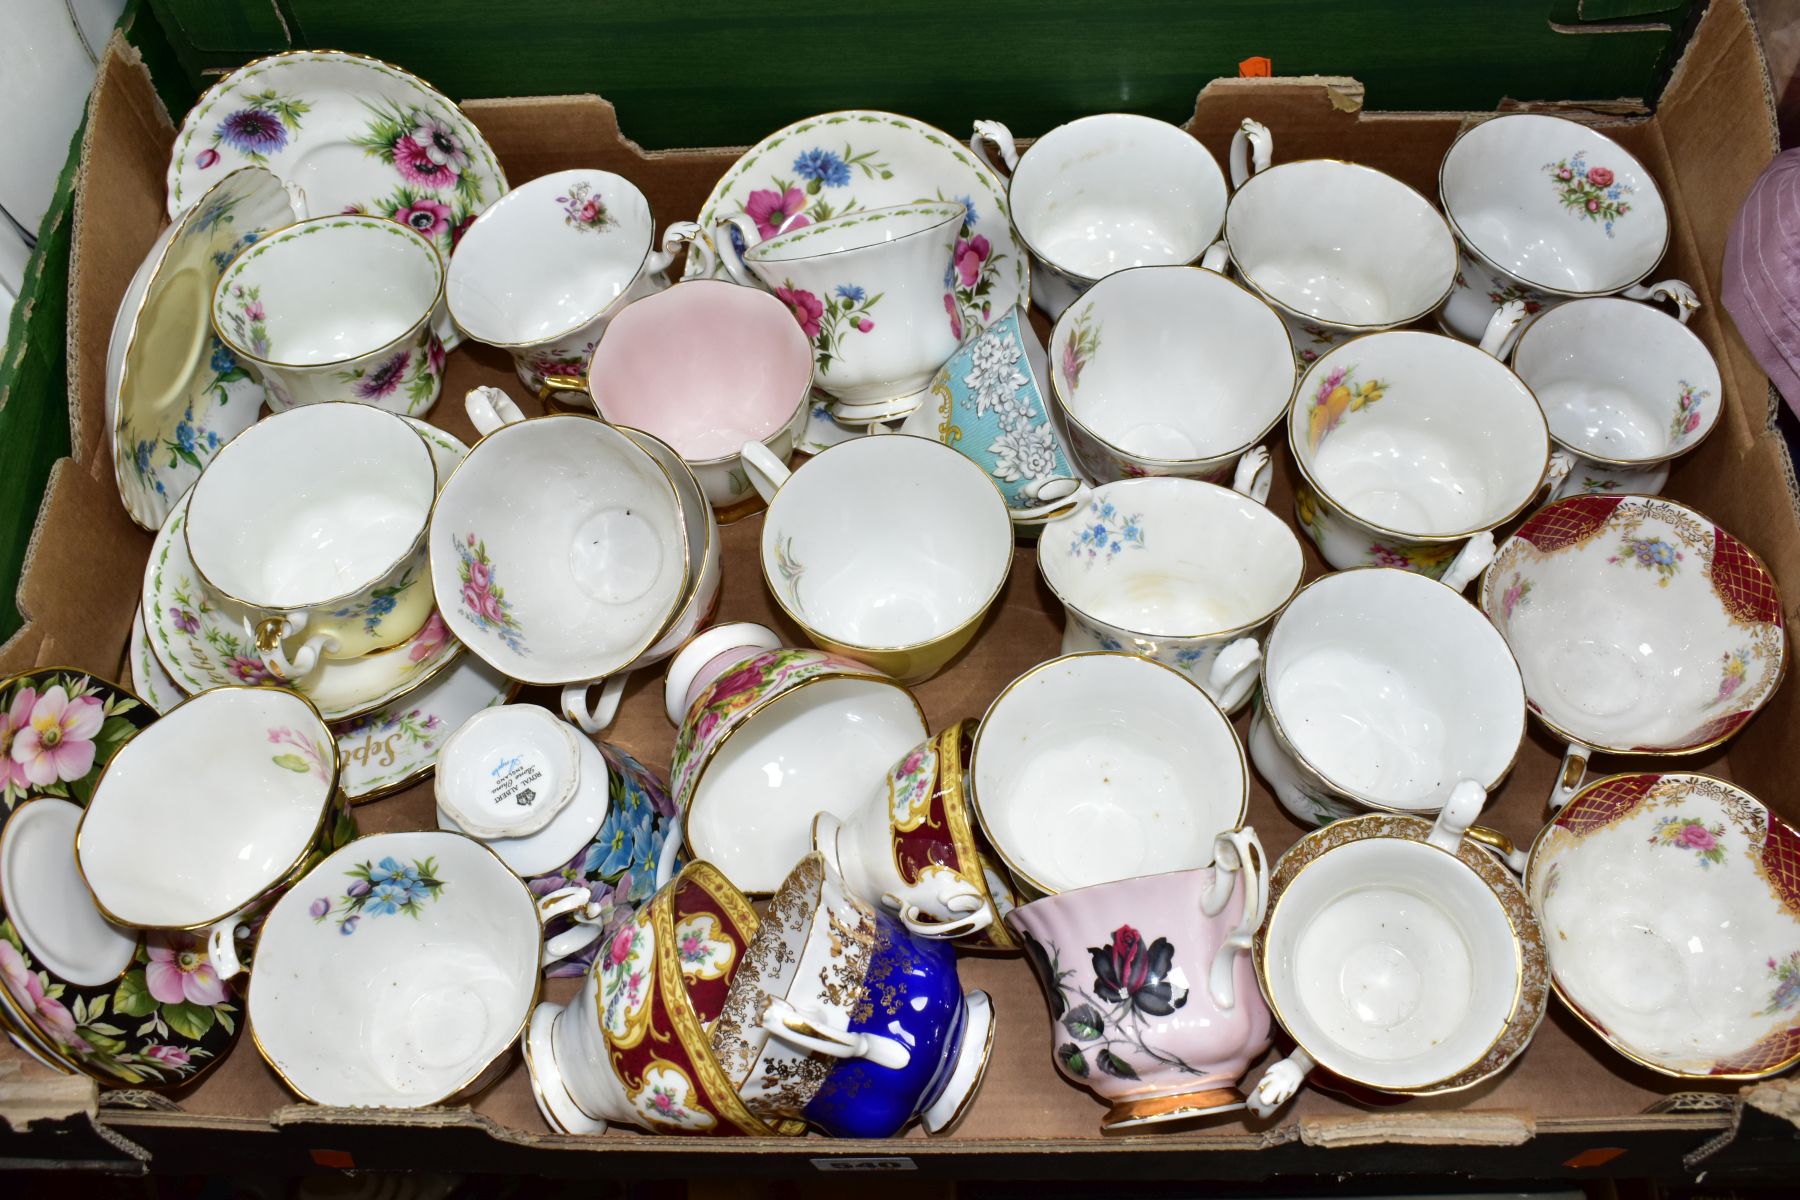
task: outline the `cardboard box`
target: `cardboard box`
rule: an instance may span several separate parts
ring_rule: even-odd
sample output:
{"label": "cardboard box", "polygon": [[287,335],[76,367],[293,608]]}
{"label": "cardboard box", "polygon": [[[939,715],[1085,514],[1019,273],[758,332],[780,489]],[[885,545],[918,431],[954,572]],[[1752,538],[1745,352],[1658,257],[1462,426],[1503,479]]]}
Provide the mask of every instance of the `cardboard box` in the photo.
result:
{"label": "cardboard box", "polygon": [[[1588,1173],[1671,1177],[1710,1157],[1718,1167],[1745,1108],[1735,1085],[1689,1086],[1640,1070],[1608,1050],[1555,1001],[1533,1045],[1508,1072],[1474,1091],[1369,1111],[1311,1089],[1273,1122],[1233,1116],[1138,1137],[1100,1137],[1101,1102],[1053,1072],[1044,999],[1020,960],[964,956],[963,979],[992,993],[999,1016],[993,1063],[968,1119],[951,1136],[878,1142],[682,1140],[617,1131],[595,1139],[550,1134],[535,1110],[521,1062],[468,1108],[399,1112],[300,1106],[245,1040],[214,1072],[172,1097],[104,1092],[0,1056],[0,1114],[20,1133],[0,1140],[0,1154],[106,1160],[170,1170],[275,1172],[351,1166],[558,1174],[766,1174],[810,1169],[921,1170],[970,1176],[1258,1178],[1332,1172],[1438,1173],[1519,1178]],[[132,50],[115,37],[92,100],[76,211],[68,341],[73,454],[54,468],[19,599],[27,624],[0,652],[0,672],[60,664],[118,678],[150,538],[127,520],[114,489],[102,425],[104,357],[115,306],[163,221],[163,174],[175,129]],[[1742,0],[1718,0],[1703,20],[1653,118],[1602,121],[1662,182],[1675,220],[1669,255],[1655,276],[1688,279],[1705,303],[1693,326],[1720,359],[1728,406],[1713,437],[1677,465],[1667,491],[1715,517],[1761,553],[1787,589],[1790,616],[1800,601],[1800,536],[1791,465],[1769,423],[1769,388],[1718,303],[1718,261],[1740,197],[1776,149],[1769,85]],[[1437,164],[1468,116],[1366,113],[1352,79],[1215,80],[1201,92],[1189,128],[1222,160],[1236,122],[1252,115],[1272,128],[1281,160],[1327,155],[1373,164],[1435,196]],[[662,222],[692,216],[737,150],[643,153],[623,136],[606,101],[586,96],[466,103],[516,183],[555,169],[596,165],[633,178]],[[1001,685],[1057,650],[1062,617],[1022,544],[1005,595],[975,643],[948,672],[917,689],[934,727],[981,714]],[[1800,731],[1800,690],[1790,683],[1728,748],[1683,763],[1735,779],[1796,818],[1783,751]],[[1535,727],[1487,819],[1521,842],[1539,829],[1558,751]],[[759,517],[727,527],[722,617],[766,621],[802,645],[767,597],[755,556]],[[665,769],[674,733],[661,711],[657,672],[635,677],[609,740]],[[471,344],[453,354],[436,420],[465,439],[473,434],[456,398],[475,383],[520,391],[505,354]],[[432,818],[428,784],[358,809],[365,832],[421,826]],[[1255,780],[1250,817],[1273,854],[1302,834]],[[1760,1085],[1758,1107],[1781,1114],[1800,1106],[1781,1082]],[[1278,449],[1274,511],[1291,513],[1290,462]],[[574,984],[560,980],[546,992],[560,999]],[[1605,771],[1646,765],[1607,758]]]}

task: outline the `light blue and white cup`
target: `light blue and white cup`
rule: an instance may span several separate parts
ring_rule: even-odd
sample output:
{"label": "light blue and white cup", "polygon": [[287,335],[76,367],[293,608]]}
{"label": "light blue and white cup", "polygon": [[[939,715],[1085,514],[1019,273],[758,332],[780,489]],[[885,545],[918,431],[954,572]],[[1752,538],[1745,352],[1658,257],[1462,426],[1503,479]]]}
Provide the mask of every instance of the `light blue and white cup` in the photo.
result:
{"label": "light blue and white cup", "polygon": [[1245,704],[1256,684],[1262,637],[1274,616],[1298,590],[1305,564],[1299,540],[1286,523],[1256,500],[1233,490],[1195,480],[1171,478],[1121,480],[1097,487],[1074,514],[1045,525],[1038,544],[1039,572],[1067,610],[1062,654],[1094,650],[1134,653],[1157,661],[1190,677],[1228,714]]}
{"label": "light blue and white cup", "polygon": [[1048,365],[1044,349],[1024,312],[1016,307],[959,348],[931,380],[928,399],[902,424],[901,432],[938,440],[971,460],[995,481],[1015,523],[1033,523],[1070,511],[1083,484],[1070,462],[1050,411]]}

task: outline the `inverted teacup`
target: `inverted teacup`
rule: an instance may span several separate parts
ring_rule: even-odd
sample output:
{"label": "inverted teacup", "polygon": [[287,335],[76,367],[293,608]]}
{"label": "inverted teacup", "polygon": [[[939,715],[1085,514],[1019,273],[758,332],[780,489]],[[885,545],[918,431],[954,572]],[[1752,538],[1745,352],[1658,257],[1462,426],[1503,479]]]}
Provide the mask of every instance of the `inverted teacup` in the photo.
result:
{"label": "inverted teacup", "polygon": [[207,592],[242,609],[242,620],[263,661],[278,678],[294,680],[310,674],[321,657],[345,659],[399,644],[418,632],[430,616],[433,600],[426,582],[425,531],[439,483],[431,447],[400,417],[366,406],[334,403],[280,413],[250,427],[224,447],[192,489],[184,535],[195,568]]}
{"label": "inverted teacup", "polygon": [[212,296],[212,323],[217,334],[239,360],[250,364],[267,388],[271,408],[279,410],[333,399],[366,403],[408,416],[423,416],[438,399],[446,352],[461,341],[444,308],[445,264],[432,242],[404,223],[377,216],[342,214],[304,219],[268,235],[230,262]]}
{"label": "inverted teacup", "polygon": [[1125,651],[1145,656],[1190,675],[1227,713],[1234,711],[1250,697],[1261,655],[1260,639],[1273,615],[1295,594],[1305,568],[1300,543],[1288,525],[1261,504],[1234,491],[1195,479],[1125,479],[1098,486],[1075,513],[1047,524],[1038,538],[1038,569],[1067,612],[1061,652],[1089,650]]}
{"label": "inverted teacup", "polygon": [[[1538,495],[1552,466],[1548,431],[1543,412],[1529,389],[1491,353],[1440,335],[1409,331],[1391,331],[1362,336],[1337,346],[1314,362],[1301,379],[1288,420],[1289,443],[1302,478],[1295,491],[1300,524],[1331,567],[1390,566],[1427,574],[1460,591],[1493,557],[1492,530],[1522,512]],[[1505,333],[1497,327],[1490,344]]]}
{"label": "inverted teacup", "polygon": [[1061,314],[1051,336],[1052,391],[1066,424],[1070,450],[1087,477],[1101,483],[1132,476],[1175,475],[1227,483],[1241,456],[1265,437],[1285,412],[1294,391],[1294,351],[1286,326],[1274,310],[1248,290],[1215,272],[1189,266],[1136,267],[1109,275]]}
{"label": "inverted teacup", "polygon": [[575,168],[537,177],[501,196],[465,230],[450,261],[446,292],[447,309],[462,332],[476,341],[508,350],[522,384],[535,394],[551,375],[581,374],[607,321],[636,299],[666,288],[672,253],[654,246],[654,221],[647,200],[629,180],[607,171]]}
{"label": "inverted teacup", "polygon": [[1442,585],[1412,572],[1373,567],[1326,575],[1307,585],[1284,609],[1265,640],[1260,694],[1249,737],[1252,760],[1283,806],[1306,826],[1371,810],[1430,814],[1440,809],[1464,780],[1491,793],[1511,768],[1525,731],[1525,696],[1518,667],[1506,645],[1474,606]]}
{"label": "inverted teacup", "polygon": [[1056,658],[1032,668],[1004,687],[982,718],[974,749],[974,806],[981,829],[1022,890],[1044,896],[1113,880],[1211,865],[1216,835],[1242,825],[1248,798],[1248,773],[1237,734],[1214,702],[1188,676],[1147,658],[1117,653],[1083,653]]}
{"label": "inverted teacup", "polygon": [[1556,495],[1615,492],[1655,495],[1665,485],[1672,461],[1695,448],[1713,430],[1722,407],[1722,385],[1717,365],[1702,341],[1678,321],[1647,305],[1612,297],[1572,300],[1540,314],[1525,326],[1511,352],[1512,369],[1536,395],[1546,414],[1551,436],[1563,453],[1576,459]]}
{"label": "inverted teacup", "polygon": [[[762,241],[755,221],[743,212],[722,218],[713,238],[727,271],[739,284],[765,286],[788,307],[813,346],[817,387],[835,397],[834,414],[842,421],[864,422],[902,417],[921,404],[932,375],[957,348],[961,321],[945,279],[954,271],[953,250],[968,212],[960,201],[925,201],[859,211],[788,229]],[[733,230],[748,248],[739,256]]]}
{"label": "inverted teacup", "polygon": [[769,502],[761,537],[762,575],[780,607],[825,651],[867,664],[908,684],[932,677],[967,645],[1003,587],[1011,569],[1013,532],[1007,507],[995,483],[971,461],[933,440],[897,434],[854,439],[826,449],[791,473],[758,443],[746,443],[742,452],[753,481]]}

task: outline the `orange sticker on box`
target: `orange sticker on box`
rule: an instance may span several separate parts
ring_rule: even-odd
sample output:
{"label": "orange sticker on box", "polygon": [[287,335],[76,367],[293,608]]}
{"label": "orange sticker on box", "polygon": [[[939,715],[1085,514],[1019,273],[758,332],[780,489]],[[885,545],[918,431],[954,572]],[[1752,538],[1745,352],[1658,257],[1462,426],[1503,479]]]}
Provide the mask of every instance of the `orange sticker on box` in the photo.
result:
{"label": "orange sticker on box", "polygon": [[1582,1169],[1598,1167],[1613,1161],[1626,1153],[1625,1148],[1605,1147],[1586,1150],[1565,1161],[1562,1165],[1572,1169]]}
{"label": "orange sticker on box", "polygon": [[1265,78],[1272,76],[1272,63],[1269,58],[1261,56],[1254,56],[1242,60],[1239,64],[1239,78]]}

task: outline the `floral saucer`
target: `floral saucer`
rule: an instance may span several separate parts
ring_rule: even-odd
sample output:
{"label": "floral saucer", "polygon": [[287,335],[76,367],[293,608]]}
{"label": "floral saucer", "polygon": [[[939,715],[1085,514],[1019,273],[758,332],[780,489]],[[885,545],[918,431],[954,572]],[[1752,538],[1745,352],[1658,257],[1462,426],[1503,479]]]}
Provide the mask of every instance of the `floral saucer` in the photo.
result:
{"label": "floral saucer", "polygon": [[132,520],[155,531],[222,444],[257,420],[265,398],[263,386],[214,334],[210,322],[211,295],[223,270],[244,247],[294,220],[294,209],[279,179],[262,168],[245,168],[219,179],[198,203],[180,214],[154,246],[128,289],[114,324],[107,363],[107,408],[111,458],[119,493]]}
{"label": "floral saucer", "polygon": [[0,682],[0,1007],[0,1014],[40,1056],[114,1086],[154,1088],[184,1085],[218,1061],[240,1033],[241,1006],[208,964],[204,944],[191,933],[126,931],[103,919],[76,867],[73,849],[76,825],[107,762],[125,742],[156,719],[155,711],[122,689],[75,671],[51,668]]}
{"label": "floral saucer", "polygon": [[377,59],[338,51],[284,52],[246,64],[209,89],[183,119],[167,174],[168,210],[173,217],[189,207],[212,180],[250,163],[270,169],[286,184],[297,186],[307,217],[357,211],[404,222],[431,240],[446,258],[474,217],[508,190],[505,176],[489,145],[453,102],[418,77]]}
{"label": "floral saucer", "polygon": [[[245,631],[242,611],[230,602],[217,600],[205,591],[190,558],[183,528],[190,496],[180,498],[154,541],[143,585],[141,608],[152,654],[179,689],[190,694],[225,685],[282,686],[255,652]],[[295,689],[311,699],[327,722],[338,722],[372,712],[412,693],[457,660],[464,650],[436,612],[412,638],[394,647],[352,659],[328,659]],[[421,420],[405,418],[432,447],[442,481],[467,450],[461,441]]]}
{"label": "floral saucer", "polygon": [[[954,262],[945,279],[945,304],[959,341],[1020,304],[1028,304],[1030,272],[1026,251],[1013,230],[1003,184],[960,141],[922,122],[885,112],[849,110],[807,118],[764,138],[733,165],[714,188],[696,219],[708,239],[717,219],[738,211],[746,212],[766,239],[784,226],[795,228],[853,211],[925,200],[959,200],[968,214],[956,245]],[[689,254],[686,269],[689,278],[701,272],[701,258],[716,264],[716,255]]]}

